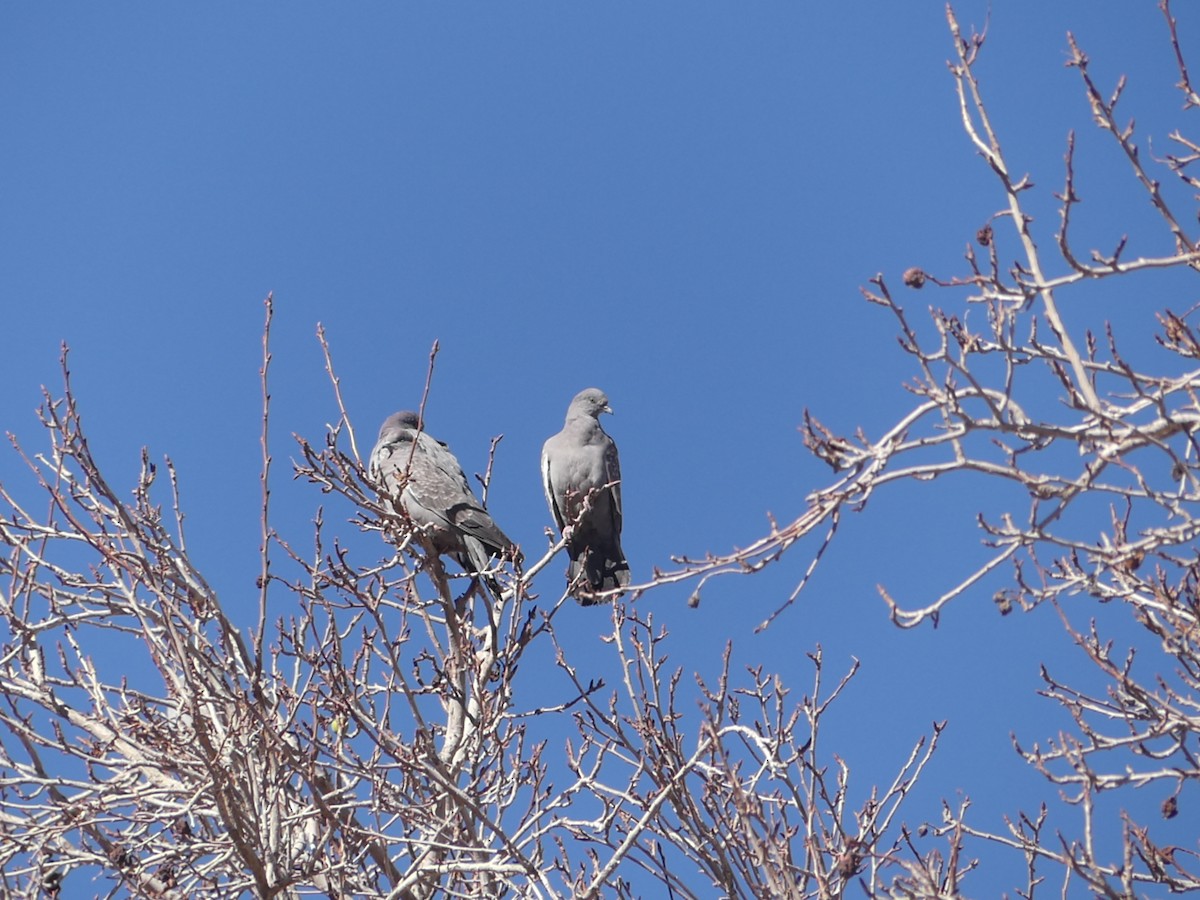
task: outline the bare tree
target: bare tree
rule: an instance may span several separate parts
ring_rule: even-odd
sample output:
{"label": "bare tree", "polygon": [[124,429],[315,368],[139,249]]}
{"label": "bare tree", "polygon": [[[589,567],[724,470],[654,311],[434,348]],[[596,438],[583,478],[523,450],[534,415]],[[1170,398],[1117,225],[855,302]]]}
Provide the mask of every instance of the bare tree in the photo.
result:
{"label": "bare tree", "polygon": [[[827,690],[820,649],[811,654],[815,679],[809,695],[794,703],[777,679],[762,669],[736,676],[728,662],[698,687],[704,711],[693,731],[683,727],[681,672],[664,670],[666,633],[632,606],[615,606],[612,614],[613,686],[580,677],[554,632],[558,604],[539,611],[528,598],[534,581],[562,544],[521,570],[495,571],[498,590],[449,574],[422,535],[365,472],[346,416],[319,448],[301,440],[298,472],[375,539],[364,546],[329,536],[324,511],[316,515],[313,547],[300,551],[270,529],[267,372],[270,355],[264,346],[263,565],[256,627],[240,629],[189,559],[175,472],[169,463],[170,509],[150,499],[159,471],[146,458],[129,504],[100,472],[86,440],[68,376],[62,400],[47,399],[43,412],[51,449],[26,461],[51,503],[45,516],[34,516],[7,493],[4,617],[9,634],[0,672],[4,698],[0,861],[10,896],[56,895],[67,880],[111,882],[107,892],[159,896],[487,896],[633,895],[658,882],[678,897],[705,897],[715,884],[730,896],[833,896],[866,871],[872,883],[899,840],[897,810],[934,750],[936,740],[919,742],[891,785],[864,792],[856,810],[845,764],[832,769],[818,737],[821,718],[851,680],[853,669]],[[529,708],[519,701],[523,659],[538,649],[575,689],[553,707]],[[282,589],[291,602],[266,641],[268,588]],[[127,678],[134,656],[157,677]]]}
{"label": "bare tree", "polygon": [[[960,897],[976,845],[1011,850],[1027,862],[1021,897],[1084,886],[1098,896],[1133,897],[1152,884],[1179,891],[1200,887],[1197,849],[1157,844],[1151,822],[1101,821],[1097,794],[1160,782],[1171,789],[1161,815],[1176,816],[1185,784],[1196,782],[1200,727],[1196,526],[1200,353],[1189,311],[1160,310],[1162,358],[1137,366],[1120,351],[1116,334],[1073,328],[1057,297],[1102,280],[1198,266],[1200,255],[1162,173],[1188,192],[1200,147],[1174,132],[1174,153],[1148,163],[1133,129],[1116,118],[1122,85],[1106,96],[1073,38],[1068,44],[1096,125],[1110,135],[1162,223],[1158,254],[1128,258],[1124,236],[1108,251],[1079,252],[1070,231],[1078,200],[1070,135],[1053,252],[1045,253],[1025,204],[1034,186],[1005,160],[975,73],[984,35],[965,35],[948,9],[963,127],[1000,186],[1003,204],[968,244],[964,274],[944,279],[914,267],[903,275],[909,289],[937,285],[958,297],[959,312],[933,309],[928,326],[917,327],[881,275],[864,294],[895,317],[902,348],[915,361],[914,402],[882,436],[838,435],[806,416],[806,445],[837,472],[797,519],[730,553],[677,561],[612,606],[608,669],[581,675],[555,629],[565,597],[539,604],[534,587],[561,542],[521,569],[499,565],[482,583],[452,573],[366,470],[323,336],[338,422],[317,446],[301,439],[296,474],[325,496],[306,549],[272,528],[269,370],[271,297],[264,331],[261,568],[253,623],[229,615],[246,602],[217,596],[189,557],[176,470],[152,463],[146,454],[130,500],[101,473],[86,437],[63,355],[64,389],[42,406],[48,449],[21,453],[43,501],[37,510],[2,487],[0,576],[0,878],[7,895],[432,897],[555,896],[906,897]],[[1000,830],[967,822],[968,801],[944,805],[935,825],[905,826],[900,810],[932,759],[942,724],[911,748],[888,784],[856,786],[844,756],[822,739],[822,720],[851,686],[858,664],[830,677],[820,647],[811,648],[812,682],[796,700],[768,664],[737,672],[728,653],[714,672],[686,673],[666,663],[670,637],[637,600],[674,582],[692,582],[694,605],[707,581],[724,574],[751,574],[786,557],[809,535],[817,545],[789,603],[803,590],[844,514],[895,482],[928,482],[954,472],[1010,486],[1018,504],[978,515],[989,558],[926,605],[908,609],[882,591],[893,621],[902,628],[932,622],[1003,575],[1006,586],[992,597],[1001,614],[1051,603],[1060,609],[1066,635],[1107,683],[1105,692],[1072,687],[1047,668],[1044,692],[1073,716],[1074,732],[1017,751],[1063,793],[1079,827],[1050,829],[1045,811],[1017,814]],[[1061,600],[1071,594],[1122,605],[1162,654],[1148,665],[1071,617]],[[523,701],[531,660],[556,667],[571,691],[548,707]],[[1170,5],[1164,0],[1165,44],[1175,53],[1186,107],[1198,106]],[[1096,834],[1116,827],[1122,833],[1122,859],[1107,863]]]}
{"label": "bare tree", "polygon": [[[1046,667],[1044,693],[1070,713],[1075,731],[1018,752],[1048,779],[1078,816],[1077,827],[1050,829],[1046,810],[1016,814],[999,833],[967,824],[967,803],[947,808],[936,832],[948,840],[948,854],[930,852],[894,883],[893,894],[907,897],[958,896],[956,864],[973,838],[1013,849],[1027,860],[1028,878],[1017,894],[1031,898],[1048,879],[1066,897],[1077,885],[1100,897],[1135,897],[1150,884],[1180,891],[1200,888],[1200,847],[1159,846],[1152,823],[1097,812],[1100,793],[1162,782],[1170,792],[1160,811],[1165,819],[1177,815],[1180,792],[1198,777],[1200,674],[1197,586],[1197,433],[1200,348],[1191,325],[1196,308],[1157,313],[1162,332],[1156,339],[1171,356],[1136,360],[1123,353],[1116,332],[1105,322],[1100,331],[1071,325],[1058,298],[1108,279],[1133,280],[1166,270],[1188,271],[1200,265],[1200,250],[1179,206],[1195,203],[1197,145],[1177,130],[1169,135],[1173,152],[1155,160],[1119,109],[1125,78],[1108,94],[1092,77],[1087,56],[1070,34],[1068,64],[1078,72],[1093,122],[1109,137],[1158,217],[1161,233],[1136,236],[1157,253],[1132,257],[1129,235],[1114,234],[1112,249],[1080,252],[1071,234],[1080,198],[1075,175],[1075,134],[1067,133],[1058,225],[1050,253],[1039,240],[1028,205],[1034,184],[1005,158],[975,71],[985,34],[964,34],[951,8],[946,8],[956,56],[950,64],[964,129],[1000,186],[1003,202],[967,246],[965,274],[942,279],[913,266],[902,278],[910,290],[931,284],[960,293],[962,312],[931,309],[932,333],[921,334],[880,275],[864,295],[896,316],[901,345],[917,364],[913,409],[880,439],[836,436],[810,417],[807,444],[846,477],[812,499],[832,516],[893,481],[929,481],[955,472],[1011,485],[1018,504],[977,518],[991,556],[929,604],[907,609],[880,589],[896,624],[906,628],[933,621],[954,601],[978,594],[997,572],[1010,572],[1010,584],[993,595],[1000,614],[1048,603],[1058,607],[1067,635],[1100,675],[1104,691],[1067,684]],[[1062,600],[1075,594],[1122,604],[1162,654],[1152,661],[1138,660],[1133,643],[1121,650],[1093,622],[1075,625]],[[1161,0],[1166,45],[1177,61],[1185,110],[1198,105],[1169,0]],[[1119,829],[1121,850],[1113,861],[1097,848],[1105,832]],[[985,318],[978,330],[967,327],[967,309]]]}

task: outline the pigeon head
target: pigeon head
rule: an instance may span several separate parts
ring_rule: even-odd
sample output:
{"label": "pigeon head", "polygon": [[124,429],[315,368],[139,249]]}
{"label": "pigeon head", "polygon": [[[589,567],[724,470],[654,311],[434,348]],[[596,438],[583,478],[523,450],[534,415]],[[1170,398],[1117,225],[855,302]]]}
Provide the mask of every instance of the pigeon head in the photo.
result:
{"label": "pigeon head", "polygon": [[392,414],[386,418],[379,432],[379,440],[383,439],[385,435],[393,436],[409,430],[420,430],[419,418],[417,412],[406,410]]}
{"label": "pigeon head", "polygon": [[601,414],[606,413],[612,414],[614,410],[610,407],[606,394],[598,388],[587,388],[576,395],[571,403],[568,413],[568,418],[585,415],[598,419]]}

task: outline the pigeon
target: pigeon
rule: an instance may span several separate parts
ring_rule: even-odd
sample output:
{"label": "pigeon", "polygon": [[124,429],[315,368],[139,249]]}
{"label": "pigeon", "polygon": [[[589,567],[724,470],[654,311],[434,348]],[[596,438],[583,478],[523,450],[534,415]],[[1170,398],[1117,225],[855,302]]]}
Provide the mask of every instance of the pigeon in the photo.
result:
{"label": "pigeon", "polygon": [[451,556],[469,573],[476,575],[486,570],[492,557],[507,556],[516,558],[520,555],[515,545],[501,530],[473,494],[461,466],[446,444],[425,433],[415,412],[402,411],[389,416],[383,423],[369,462],[369,473],[415,524],[423,530],[437,553]]}
{"label": "pigeon", "polygon": [[551,513],[560,532],[565,536],[570,563],[568,570],[568,590],[583,606],[601,602],[594,593],[620,589],[630,584],[630,569],[620,545],[622,518],[620,475],[617,447],[611,437],[603,431],[598,419],[602,413],[612,413],[605,392],[590,387],[577,394],[568,408],[564,428],[544,443],[541,462],[544,489]]}

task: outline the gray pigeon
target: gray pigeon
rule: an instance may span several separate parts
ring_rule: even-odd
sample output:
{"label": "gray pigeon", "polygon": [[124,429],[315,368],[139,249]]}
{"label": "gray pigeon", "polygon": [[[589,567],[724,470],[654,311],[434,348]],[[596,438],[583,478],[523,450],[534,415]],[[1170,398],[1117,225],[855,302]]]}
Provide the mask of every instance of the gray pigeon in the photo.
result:
{"label": "gray pigeon", "polygon": [[461,466],[446,445],[421,430],[418,415],[410,410],[390,415],[383,424],[369,462],[369,474],[394,498],[398,497],[400,506],[413,522],[424,530],[438,553],[452,556],[468,573],[477,574],[486,569],[492,556],[519,556],[514,543],[501,531],[473,494]]}
{"label": "gray pigeon", "polygon": [[571,561],[568,570],[569,592],[585,606],[600,602],[593,593],[626,587],[630,582],[630,570],[620,545],[622,522],[620,471],[616,444],[601,428],[598,418],[602,413],[612,413],[607,396],[600,389],[590,388],[580,392],[570,403],[563,429],[545,442],[541,459],[543,483],[549,507],[559,531],[567,537],[566,547]]}

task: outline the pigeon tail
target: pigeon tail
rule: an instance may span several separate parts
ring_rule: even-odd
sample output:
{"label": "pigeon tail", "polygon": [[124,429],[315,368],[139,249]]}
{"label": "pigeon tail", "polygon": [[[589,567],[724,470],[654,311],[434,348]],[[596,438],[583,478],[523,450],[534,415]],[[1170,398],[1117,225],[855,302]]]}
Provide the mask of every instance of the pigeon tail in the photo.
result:
{"label": "pigeon tail", "polygon": [[570,561],[568,569],[569,593],[582,605],[589,606],[611,601],[620,594],[600,597],[595,595],[623,589],[630,584],[631,576],[628,564],[623,557],[618,556],[615,558],[598,553],[589,553],[585,551]]}

